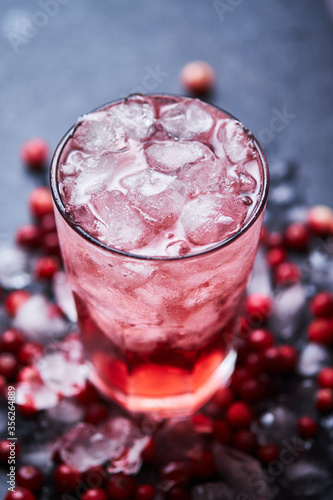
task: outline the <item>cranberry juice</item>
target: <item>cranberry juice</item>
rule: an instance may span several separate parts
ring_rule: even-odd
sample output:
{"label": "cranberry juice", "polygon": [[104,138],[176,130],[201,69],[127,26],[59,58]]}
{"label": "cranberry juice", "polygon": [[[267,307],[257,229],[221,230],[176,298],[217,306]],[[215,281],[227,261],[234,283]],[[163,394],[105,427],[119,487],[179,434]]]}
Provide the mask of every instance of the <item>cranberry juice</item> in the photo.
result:
{"label": "cranberry juice", "polygon": [[56,217],[64,261],[76,301],[80,328],[92,370],[92,379],[102,392],[134,411],[154,411],[164,415],[191,412],[203,403],[232,372],[235,359],[233,344],[240,309],[258,243],[267,191],[267,167],[259,146],[246,128],[221,110],[195,99],[166,96],[137,96],[113,103],[82,117],[59,145],[53,160],[51,180],[56,207]]}

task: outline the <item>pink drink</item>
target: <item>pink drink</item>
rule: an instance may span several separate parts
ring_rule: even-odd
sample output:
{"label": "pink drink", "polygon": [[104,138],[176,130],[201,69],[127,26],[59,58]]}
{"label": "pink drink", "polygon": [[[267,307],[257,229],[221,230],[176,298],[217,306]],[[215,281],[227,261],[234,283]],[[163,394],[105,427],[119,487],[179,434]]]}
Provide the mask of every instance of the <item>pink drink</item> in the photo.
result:
{"label": "pink drink", "polygon": [[267,166],[258,144],[245,127],[219,109],[197,100],[170,96],[133,96],[82,117],[58,145],[52,164],[51,181],[56,207],[57,224],[64,260],[76,301],[80,327],[88,358],[92,366],[92,380],[103,393],[133,411],[153,411],[165,415],[190,412],[202,405],[231,374],[235,359],[233,345],[240,309],[257,248],[268,189]]}

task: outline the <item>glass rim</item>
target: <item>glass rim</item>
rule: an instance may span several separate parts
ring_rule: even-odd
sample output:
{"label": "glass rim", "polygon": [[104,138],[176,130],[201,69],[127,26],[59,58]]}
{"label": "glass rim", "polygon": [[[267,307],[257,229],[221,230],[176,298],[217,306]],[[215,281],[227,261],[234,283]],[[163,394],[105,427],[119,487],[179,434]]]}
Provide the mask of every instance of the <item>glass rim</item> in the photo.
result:
{"label": "glass rim", "polygon": [[[77,121],[65,134],[59,142],[52,157],[49,176],[51,191],[54,203],[58,211],[66,223],[80,236],[92,244],[100,248],[113,254],[138,260],[159,261],[177,261],[186,259],[197,258],[219,250],[231,244],[245,233],[256,221],[260,216],[264,209],[267,200],[269,189],[269,173],[267,161],[263,151],[258,141],[251,131],[250,132],[256,152],[258,153],[260,162],[262,167],[262,188],[261,197],[247,222],[234,234],[228,238],[204,250],[180,256],[149,256],[132,253],[111,247],[95,238],[74,222],[72,218],[68,216],[58,188],[59,185],[57,177],[59,160],[65,146],[75,131],[77,125]],[[93,112],[102,110],[115,103],[124,101],[129,97],[137,95],[144,97],[148,97],[161,96],[192,99],[199,99],[181,95],[168,93],[161,94],[157,93],[143,94],[135,93],[123,98],[113,100],[102,105],[81,116],[84,116]],[[230,113],[222,108],[207,101],[201,101],[221,111],[230,118],[234,119],[243,125],[241,121]]]}

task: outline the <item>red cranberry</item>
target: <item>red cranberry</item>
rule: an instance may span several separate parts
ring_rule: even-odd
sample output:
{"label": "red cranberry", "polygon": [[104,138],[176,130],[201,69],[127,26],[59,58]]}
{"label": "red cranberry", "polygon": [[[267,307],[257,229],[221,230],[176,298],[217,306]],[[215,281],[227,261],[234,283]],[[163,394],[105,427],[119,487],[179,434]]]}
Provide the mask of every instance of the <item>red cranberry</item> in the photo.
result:
{"label": "red cranberry", "polygon": [[108,494],[112,499],[117,500],[126,500],[131,498],[135,494],[136,486],[136,482],[134,477],[120,473],[115,474],[108,478],[107,485],[107,490]]}
{"label": "red cranberry", "polygon": [[258,353],[254,352],[249,354],[248,355],[245,361],[245,369],[253,375],[256,375],[264,370],[264,366],[263,357],[262,353]]}
{"label": "red cranberry", "polygon": [[232,436],[232,431],[230,426],[226,421],[220,420],[218,420],[214,422],[213,435],[214,439],[219,442],[223,444],[227,444],[231,442]]}
{"label": "red cranberry", "polygon": [[247,338],[253,327],[253,323],[250,318],[246,317],[242,317],[240,323],[240,337],[243,339],[247,339]]}
{"label": "red cranberry", "polygon": [[47,257],[42,257],[37,260],[34,271],[35,277],[38,281],[38,279],[43,279],[50,280],[58,270],[60,268],[59,267],[57,259],[51,256],[45,256]]}
{"label": "red cranberry", "polygon": [[39,223],[39,227],[42,234],[44,235],[49,233],[53,233],[57,231],[56,227],[56,223],[55,219],[54,214],[48,214],[40,219]]}
{"label": "red cranberry", "polygon": [[169,492],[167,496],[168,500],[190,500],[191,498],[190,494],[186,489],[185,487],[177,485],[178,486],[174,486]]}
{"label": "red cranberry", "polygon": [[20,153],[22,160],[27,166],[33,170],[38,170],[42,169],[45,165],[47,161],[49,153],[49,149],[47,144],[44,139],[38,138],[33,138],[23,143]]}
{"label": "red cranberry", "polygon": [[96,489],[92,489],[88,490],[82,495],[81,500],[107,500],[107,495],[105,491],[102,489],[98,488]]}
{"label": "red cranberry", "polygon": [[296,368],[298,362],[299,354],[295,347],[294,347],[290,345],[282,345],[278,347],[279,355],[280,355],[281,371],[284,372],[293,372]]}
{"label": "red cranberry", "polygon": [[270,347],[270,348],[266,350],[263,354],[263,361],[266,373],[272,374],[281,373],[282,370],[283,372],[282,365],[282,355],[281,355],[279,347]]}
{"label": "red cranberry", "polygon": [[31,224],[28,224],[23,226],[18,229],[15,236],[15,240],[18,245],[23,247],[27,249],[34,249],[39,247],[40,241],[40,234],[39,230],[36,226]]}
{"label": "red cranberry", "polygon": [[86,406],[92,403],[100,401],[100,396],[94,386],[88,381],[87,381],[84,387],[81,392],[76,395],[75,396],[75,400],[76,398],[77,402],[84,406]]}
{"label": "red cranberry", "polygon": [[175,462],[170,462],[163,467],[160,471],[160,476],[162,481],[171,481],[177,484],[181,484],[186,485],[190,481],[192,474],[193,470],[191,462],[181,461],[173,461]]}
{"label": "red cranberry", "polygon": [[9,315],[14,317],[17,313],[21,306],[31,297],[30,293],[24,290],[17,290],[8,294],[5,300],[4,305],[6,311]]}
{"label": "red cranberry", "polygon": [[285,243],[287,247],[298,251],[302,251],[306,250],[308,246],[310,241],[308,228],[305,224],[296,222],[289,225],[286,230],[284,237]]}
{"label": "red cranberry", "polygon": [[273,310],[273,301],[269,296],[261,294],[252,294],[247,297],[246,305],[246,309],[247,313],[251,319],[251,320],[263,322],[270,316]]}
{"label": "red cranberry", "polygon": [[17,359],[13,354],[9,353],[1,353],[0,356],[0,375],[4,376],[7,380],[11,380],[14,379],[17,373],[18,365]]}
{"label": "red cranberry", "polygon": [[317,382],[320,387],[324,388],[328,388],[333,390],[333,368],[331,367],[327,367],[325,368],[324,368],[318,373],[317,378]]}
{"label": "red cranberry", "polygon": [[4,439],[0,441],[0,463],[8,464],[8,459],[12,456],[16,458],[14,459],[17,459],[19,454],[19,446],[17,442],[15,441],[10,441],[6,439]]}
{"label": "red cranberry", "polygon": [[19,370],[17,377],[17,381],[22,382],[28,382],[32,383],[36,382],[37,383],[41,383],[42,381],[40,374],[38,370],[35,366],[25,366]]}
{"label": "red cranberry", "polygon": [[1,334],[0,341],[0,352],[9,352],[15,354],[20,350],[24,343],[25,339],[22,333],[15,329],[8,329]]}
{"label": "red cranberry", "polygon": [[43,186],[39,186],[33,190],[29,198],[29,205],[32,215],[39,219],[49,214],[53,214],[53,205],[51,193],[48,188]]}
{"label": "red cranberry", "polygon": [[39,469],[32,465],[26,465],[19,468],[17,472],[17,475],[16,479],[19,486],[26,488],[34,492],[41,488],[43,481],[43,474]]}
{"label": "red cranberry", "polygon": [[241,366],[240,367],[236,367],[230,378],[231,388],[237,392],[238,392],[239,389],[243,384],[251,375],[248,370],[245,367]]}
{"label": "red cranberry", "polygon": [[238,391],[240,398],[248,403],[255,403],[261,401],[265,396],[266,391],[264,385],[258,380],[253,378],[249,378],[249,379],[245,381]]}
{"label": "red cranberry", "polygon": [[192,61],[185,65],[181,71],[180,76],[180,80],[182,85],[189,93],[200,96],[205,95],[211,92],[216,82],[216,75],[215,71],[211,65],[203,61]]}
{"label": "red cranberry", "polygon": [[228,408],[226,416],[228,421],[232,427],[237,428],[245,428],[249,427],[249,426],[252,421],[254,417],[253,411],[247,403],[239,401],[239,402],[232,403],[230,407]]}
{"label": "red cranberry", "polygon": [[248,343],[251,349],[257,352],[262,352],[269,348],[273,346],[275,342],[273,335],[269,330],[265,329],[257,329],[250,333],[248,340]]}
{"label": "red cranberry", "polygon": [[207,479],[214,475],[216,471],[215,459],[211,452],[207,451],[203,451],[200,457],[193,461],[192,468],[193,466],[193,477],[201,479]]}
{"label": "red cranberry", "polygon": [[318,205],[310,209],[307,216],[307,222],[309,227],[313,234],[318,236],[325,237],[329,235],[332,222],[333,218],[333,211],[330,207],[322,205]]}
{"label": "red cranberry", "polygon": [[323,291],[325,292],[318,293],[312,300],[310,304],[310,309],[313,315],[317,317],[321,317],[328,318],[333,315],[333,294],[328,291]]}
{"label": "red cranberry", "polygon": [[333,322],[325,318],[316,318],[309,324],[308,329],[308,338],[310,341],[325,345],[330,345],[333,341]]}
{"label": "red cranberry", "polygon": [[332,412],[333,408],[333,393],[332,389],[326,388],[323,388],[319,389],[316,395],[315,405],[317,410],[322,413],[325,414]]}
{"label": "red cranberry", "polygon": [[268,464],[273,461],[278,460],[280,455],[280,451],[279,447],[275,444],[273,443],[269,443],[258,448],[257,453],[259,458],[264,464]]}
{"label": "red cranberry", "polygon": [[34,363],[38,358],[40,358],[43,352],[43,348],[41,344],[37,342],[29,342],[25,344],[24,344],[18,353],[18,359],[21,364],[26,365],[30,365]]}
{"label": "red cranberry", "polygon": [[87,407],[85,415],[85,421],[91,424],[96,425],[97,425],[107,419],[109,412],[107,405],[103,403],[95,402],[97,403],[92,403]]}
{"label": "red cranberry", "polygon": [[252,453],[256,450],[257,446],[257,439],[254,433],[251,432],[245,429],[239,429],[235,434],[233,440],[233,445],[238,449],[246,453]]}
{"label": "red cranberry", "polygon": [[273,248],[282,246],[284,242],[284,239],[282,234],[278,232],[271,232],[267,237],[267,243],[268,247]]}
{"label": "red cranberry", "polygon": [[46,254],[50,255],[54,255],[60,258],[61,258],[61,256],[59,242],[58,236],[56,232],[52,232],[47,234],[43,237],[42,244],[43,249]]}
{"label": "red cranberry", "polygon": [[156,444],[154,439],[152,438],[151,438],[142,452],[141,455],[142,460],[147,463],[151,463],[154,461],[155,455]]}
{"label": "red cranberry", "polygon": [[136,493],[135,500],[154,500],[156,491],[154,487],[148,484],[142,484],[137,487]]}
{"label": "red cranberry", "polygon": [[208,434],[212,433],[213,429],[213,423],[211,419],[207,416],[203,414],[197,413],[192,416],[192,423],[195,430],[197,432],[201,434]]}
{"label": "red cranberry", "polygon": [[273,248],[267,252],[266,257],[267,262],[272,268],[276,268],[277,267],[281,264],[286,261],[287,257],[287,253],[286,252],[283,248],[279,247],[275,247]]}
{"label": "red cranberry", "polygon": [[54,472],[54,477],[56,492],[61,493],[72,492],[79,486],[81,477],[80,472],[76,469],[68,465],[64,464],[59,464],[56,468]]}
{"label": "red cranberry", "polygon": [[8,492],[6,496],[5,495],[4,500],[36,500],[36,496],[30,491],[26,488],[16,487],[14,492]]}
{"label": "red cranberry", "polygon": [[316,421],[312,418],[307,416],[304,416],[299,418],[297,422],[298,432],[301,438],[305,439],[309,439],[313,438],[317,435],[318,429],[318,425]]}
{"label": "red cranberry", "polygon": [[87,485],[90,489],[98,489],[105,486],[108,475],[102,465],[97,465],[92,467],[91,467],[86,471],[82,474],[82,482]]}
{"label": "red cranberry", "polygon": [[301,272],[299,268],[296,264],[289,262],[284,262],[277,267],[275,273],[275,280],[276,284],[281,285],[288,285],[295,284],[299,282],[301,278]]}

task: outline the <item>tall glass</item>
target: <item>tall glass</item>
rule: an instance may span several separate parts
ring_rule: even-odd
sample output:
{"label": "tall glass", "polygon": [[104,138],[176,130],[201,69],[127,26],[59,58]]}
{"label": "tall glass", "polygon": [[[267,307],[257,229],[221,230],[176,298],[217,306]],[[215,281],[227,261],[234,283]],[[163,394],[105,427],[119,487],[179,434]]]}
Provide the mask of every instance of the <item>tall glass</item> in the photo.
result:
{"label": "tall glass", "polygon": [[87,357],[91,365],[91,379],[102,393],[132,411],[150,411],[165,416],[190,413],[205,403],[221,384],[226,383],[233,370],[236,357],[234,346],[242,304],[255,257],[261,230],[269,183],[267,163],[259,145],[254,138],[254,146],[258,154],[261,172],[260,200],[250,217],[237,233],[213,248],[194,255],[175,257],[154,257],[136,256],[107,246],[88,234],[68,217],[58,189],[57,172],[60,156],[73,132],[73,126],[59,144],[53,157],[51,169],[51,184],[58,232],[65,266],[75,299],[79,325]]}

